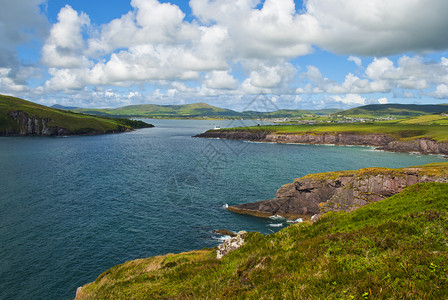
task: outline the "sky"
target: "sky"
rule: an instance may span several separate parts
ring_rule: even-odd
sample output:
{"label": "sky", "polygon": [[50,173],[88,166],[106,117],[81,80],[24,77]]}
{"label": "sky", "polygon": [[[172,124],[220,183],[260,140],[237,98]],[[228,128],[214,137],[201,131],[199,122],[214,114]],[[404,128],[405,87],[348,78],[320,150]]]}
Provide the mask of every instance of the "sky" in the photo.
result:
{"label": "sky", "polygon": [[362,105],[381,103],[433,104],[448,103],[448,1],[444,0],[266,0],[195,0],[185,1],[131,0],[0,0],[0,93],[15,96],[46,105],[60,104],[70,106],[100,108],[149,103],[160,104],[184,104],[201,102],[241,111],[260,94],[271,100],[274,107],[292,109],[348,108]]}

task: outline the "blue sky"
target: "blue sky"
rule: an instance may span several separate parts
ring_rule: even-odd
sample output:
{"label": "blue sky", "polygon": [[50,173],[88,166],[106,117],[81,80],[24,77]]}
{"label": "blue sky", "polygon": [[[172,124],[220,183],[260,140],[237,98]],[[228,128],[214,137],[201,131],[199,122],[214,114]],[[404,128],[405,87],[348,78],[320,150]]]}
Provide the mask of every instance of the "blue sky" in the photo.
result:
{"label": "blue sky", "polygon": [[271,98],[276,107],[293,109],[346,108],[374,103],[448,103],[448,18],[444,15],[448,10],[448,2],[444,0],[309,0],[304,2],[289,0],[201,0],[179,1],[135,0],[76,0],[0,0],[0,93],[20,97],[46,105],[58,104],[86,107],[116,107],[140,103],[177,104],[203,102],[222,107],[241,110],[255,97],[262,93]]}

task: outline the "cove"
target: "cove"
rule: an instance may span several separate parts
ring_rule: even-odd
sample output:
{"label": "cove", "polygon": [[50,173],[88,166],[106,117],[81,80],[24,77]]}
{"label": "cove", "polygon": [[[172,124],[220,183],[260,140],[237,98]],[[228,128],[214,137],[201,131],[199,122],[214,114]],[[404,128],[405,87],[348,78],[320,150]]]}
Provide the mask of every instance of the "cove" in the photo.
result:
{"label": "cove", "polygon": [[215,246],[221,241],[212,231],[218,229],[257,231],[268,234],[283,227],[272,227],[279,221],[232,214],[223,208],[225,204],[234,205],[272,198],[279,187],[307,174],[339,170],[352,170],[367,167],[387,167],[396,168],[445,161],[443,157],[376,151],[368,147],[269,144],[194,138],[190,137],[217,126],[225,127],[233,124],[229,121],[147,120],[157,127],[113,135],[58,138],[0,138],[0,299],[73,299],[77,287],[92,281],[102,272],[115,265],[138,258]]}

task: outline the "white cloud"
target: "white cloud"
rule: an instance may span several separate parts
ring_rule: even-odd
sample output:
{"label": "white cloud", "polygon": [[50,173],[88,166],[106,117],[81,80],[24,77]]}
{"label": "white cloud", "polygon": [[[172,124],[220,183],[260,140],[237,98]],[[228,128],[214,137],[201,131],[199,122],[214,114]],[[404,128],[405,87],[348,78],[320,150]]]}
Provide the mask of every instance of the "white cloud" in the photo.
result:
{"label": "white cloud", "polygon": [[[431,61],[426,63],[420,56],[413,57],[403,56],[398,59],[397,66],[389,58],[375,58],[367,67],[364,74],[360,77],[351,73],[347,74],[343,82],[339,84],[327,78],[323,77],[319,69],[313,66],[308,66],[307,71],[301,74],[303,78],[307,79],[309,83],[303,88],[297,88],[296,93],[303,93],[356,94],[385,93],[392,92],[396,89],[404,89],[403,95],[412,95],[407,90],[424,90],[436,85],[443,84],[448,81],[448,66],[444,65],[446,60],[443,58],[438,62]],[[430,95],[438,95],[443,93],[430,93]]]}
{"label": "white cloud", "polygon": [[[107,88],[115,86],[123,87],[151,85],[157,89],[157,99],[166,97],[242,95],[262,93],[291,94],[327,94],[340,96],[329,100],[347,104],[369,103],[359,95],[373,93],[394,93],[398,88],[403,95],[415,90],[427,95],[431,94],[431,89],[448,83],[448,60],[444,57],[438,62],[429,62],[418,56],[402,56],[397,62],[383,55],[417,51],[431,51],[448,48],[448,39],[443,39],[448,23],[444,13],[448,8],[448,2],[441,0],[426,1],[420,0],[307,0],[302,8],[296,8],[294,0],[229,0],[225,1],[207,0],[190,0],[193,21],[186,20],[184,12],[176,5],[155,0],[131,0],[131,11],[105,24],[91,24],[88,15],[76,11],[68,5],[62,8],[42,51],[42,61],[49,69],[50,79],[45,82],[47,92],[63,91],[68,93],[96,86]],[[306,66],[306,72],[297,75],[298,66],[292,63],[293,58],[313,52],[313,46],[335,53],[345,54],[359,68],[354,72],[349,72],[342,81],[338,78],[326,78],[316,66]],[[377,56],[370,64],[368,59],[359,56]],[[444,94],[437,88],[432,95]]]}
{"label": "white cloud", "polygon": [[238,84],[237,80],[227,71],[214,71],[210,73],[210,74],[206,76],[206,80],[205,83],[207,87],[214,89],[227,89],[231,90],[237,88]]}
{"label": "white cloud", "polygon": [[2,91],[2,93],[10,93],[23,92],[29,90],[29,88],[24,84],[20,84],[18,83],[12,78],[9,75],[11,71],[11,68],[0,68],[0,91]]}
{"label": "white cloud", "polygon": [[333,99],[339,102],[352,105],[362,105],[366,104],[366,99],[357,94],[348,94],[343,97],[339,96],[334,96]]}
{"label": "white cloud", "polygon": [[385,97],[378,99],[378,103],[381,104],[387,104],[388,103],[388,99]]}
{"label": "white cloud", "polygon": [[348,59],[348,61],[351,61],[355,63],[358,67],[362,67],[362,61],[359,57],[353,56],[349,56]]}
{"label": "white cloud", "polygon": [[42,59],[45,64],[50,67],[55,67],[70,68],[79,67],[86,63],[86,59],[83,55],[85,48],[85,43],[83,39],[82,32],[84,26],[88,26],[90,23],[89,17],[84,13],[78,14],[71,6],[67,5],[61,9],[58,15],[58,22],[51,28],[50,35],[42,49]]}
{"label": "white cloud", "polygon": [[445,36],[448,25],[448,20],[445,16],[445,12],[448,11],[448,2],[444,0],[425,1],[421,0],[396,0],[392,1],[386,0],[307,0],[306,5],[306,13],[316,19],[319,27],[314,43],[323,48],[336,53],[343,54],[378,56],[401,53],[411,51],[439,50],[448,48],[448,40],[440,37]]}
{"label": "white cloud", "polygon": [[437,86],[435,91],[429,94],[433,97],[440,99],[448,99],[448,85],[446,84],[441,84]]}

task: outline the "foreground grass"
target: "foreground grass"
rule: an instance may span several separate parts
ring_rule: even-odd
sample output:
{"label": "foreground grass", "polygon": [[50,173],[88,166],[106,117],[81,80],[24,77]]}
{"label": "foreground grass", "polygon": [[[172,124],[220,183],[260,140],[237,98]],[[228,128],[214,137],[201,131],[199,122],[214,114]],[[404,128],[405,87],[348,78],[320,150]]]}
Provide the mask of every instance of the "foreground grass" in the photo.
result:
{"label": "foreground grass", "polygon": [[123,119],[116,119],[92,116],[61,110],[51,108],[21,99],[9,96],[0,95],[0,132],[5,130],[18,129],[18,123],[11,117],[8,114],[13,111],[21,111],[25,113],[30,117],[37,117],[50,120],[47,124],[49,126],[56,126],[67,129],[74,133],[88,133],[93,131],[104,132],[121,131],[125,128],[137,128],[144,125],[139,122]]}
{"label": "foreground grass", "polygon": [[346,133],[369,134],[385,134],[400,140],[406,140],[420,138],[430,138],[439,141],[448,141],[448,127],[443,125],[431,124],[431,125],[395,122],[396,123],[368,123],[352,124],[348,123],[340,124],[298,125],[273,125],[265,126],[243,127],[220,129],[224,131],[259,131],[290,134],[331,134]]}
{"label": "foreground grass", "polygon": [[209,249],[179,254],[172,254],[128,262],[106,271],[94,282],[84,287],[79,299],[191,299],[219,299],[223,298],[254,299],[447,299],[448,292],[448,184],[428,183],[411,186],[403,192],[385,200],[363,207],[352,213],[328,213],[315,224],[302,224],[291,226],[268,236],[251,232],[246,239],[246,245],[218,261],[214,249]]}

